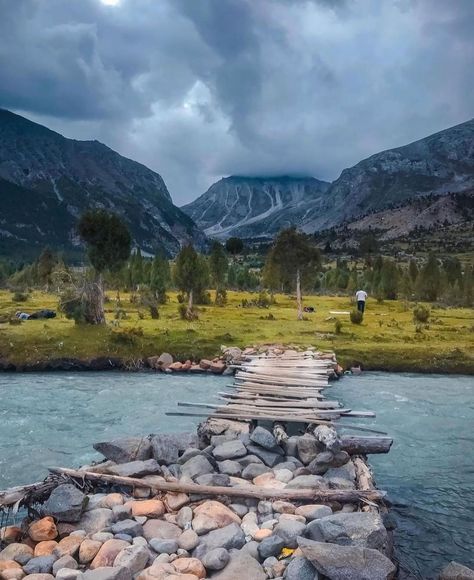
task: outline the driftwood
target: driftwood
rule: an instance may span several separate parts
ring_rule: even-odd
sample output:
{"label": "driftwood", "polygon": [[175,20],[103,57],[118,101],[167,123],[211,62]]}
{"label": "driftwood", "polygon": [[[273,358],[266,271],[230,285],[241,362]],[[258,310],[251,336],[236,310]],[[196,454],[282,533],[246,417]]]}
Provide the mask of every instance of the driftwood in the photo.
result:
{"label": "driftwood", "polygon": [[302,500],[324,502],[354,503],[367,500],[374,502],[381,501],[385,496],[385,492],[378,490],[363,491],[355,490],[325,490],[303,489],[285,489],[281,490],[265,488],[260,486],[250,485],[246,487],[240,487],[208,486],[191,483],[171,482],[165,481],[151,483],[140,479],[95,473],[91,472],[64,468],[50,468],[52,473],[65,475],[82,480],[98,481],[135,488],[140,487],[148,488],[155,492],[178,492],[203,495],[254,498],[261,499]]}
{"label": "driftwood", "polygon": [[389,437],[355,436],[351,435],[342,435],[341,437],[342,449],[351,455],[362,455],[369,454],[388,453],[394,440]]}
{"label": "driftwood", "polygon": [[[363,459],[359,457],[356,457],[352,460],[355,467],[357,486],[358,489],[362,491],[367,491],[375,489],[375,487],[372,474],[368,466]],[[368,503],[362,506],[362,511],[369,512],[378,512],[377,506]]]}
{"label": "driftwood", "polygon": [[57,477],[55,478],[48,478],[41,482],[37,482],[20,486],[16,486],[0,492],[0,508],[19,504],[29,497],[33,498],[37,497],[39,498],[48,496],[51,492],[60,482]]}

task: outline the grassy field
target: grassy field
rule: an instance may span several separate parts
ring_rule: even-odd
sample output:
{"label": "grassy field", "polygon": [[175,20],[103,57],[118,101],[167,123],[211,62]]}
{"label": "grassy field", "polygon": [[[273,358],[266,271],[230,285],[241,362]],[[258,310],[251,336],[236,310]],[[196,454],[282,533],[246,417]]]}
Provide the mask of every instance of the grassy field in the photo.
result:
{"label": "grassy field", "polygon": [[[76,325],[59,314],[57,319],[24,321],[21,325],[12,325],[7,322],[0,323],[0,359],[22,366],[67,357],[86,359],[102,356],[115,356],[127,360],[135,360],[167,351],[179,359],[210,357],[219,353],[221,344],[243,346],[266,343],[280,343],[336,350],[340,363],[345,366],[360,363],[367,369],[474,373],[474,315],[471,309],[446,309],[433,306],[429,326],[418,333],[412,317],[413,304],[407,304],[400,301],[386,301],[381,304],[369,299],[364,322],[360,325],[351,324],[348,314],[331,314],[331,311],[348,311],[353,307],[347,297],[307,296],[304,303],[315,307],[316,313],[306,314],[306,320],[297,322],[294,300],[288,296],[276,295],[276,304],[267,309],[239,307],[243,298],[251,299],[256,296],[248,293],[229,292],[229,301],[226,307],[206,306],[200,307],[199,321],[189,322],[179,320],[176,295],[171,292],[169,302],[160,308],[160,320],[152,320],[146,310],[130,303],[128,295],[121,294],[122,308],[127,314],[117,327],[114,318],[116,307],[115,299],[106,303],[109,324],[102,328]],[[30,312],[40,308],[57,308],[57,299],[54,295],[34,292],[26,303],[14,303],[10,292],[0,291],[0,318],[4,319],[19,310]],[[342,322],[341,334],[335,334],[335,322],[337,318]]]}

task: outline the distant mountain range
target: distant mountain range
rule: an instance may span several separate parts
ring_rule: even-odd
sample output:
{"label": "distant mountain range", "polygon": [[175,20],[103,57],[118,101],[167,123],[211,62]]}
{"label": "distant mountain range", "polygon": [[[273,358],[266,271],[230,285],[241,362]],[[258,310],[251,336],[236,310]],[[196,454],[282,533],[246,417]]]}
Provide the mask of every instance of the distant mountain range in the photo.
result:
{"label": "distant mountain range", "polygon": [[224,239],[231,236],[272,238],[282,227],[293,224],[307,232],[324,230],[392,206],[402,206],[415,198],[429,194],[440,195],[474,191],[474,119],[405,146],[378,153],[343,171],[338,179],[331,184],[312,178],[288,177],[259,178],[234,176],[221,180],[210,187],[208,191],[193,202],[182,208],[209,236]]}
{"label": "distant mountain range", "polygon": [[128,222],[136,246],[149,253],[161,251],[174,256],[183,242],[190,241],[201,247],[206,238],[190,218],[174,205],[164,182],[160,175],[140,164],[122,156],[98,141],[79,141],[68,139],[53,131],[6,110],[0,109],[0,252],[4,255],[20,255],[38,253],[43,246],[50,245],[67,253],[77,251],[79,242],[74,229],[78,218],[87,208],[102,207],[118,213]]}

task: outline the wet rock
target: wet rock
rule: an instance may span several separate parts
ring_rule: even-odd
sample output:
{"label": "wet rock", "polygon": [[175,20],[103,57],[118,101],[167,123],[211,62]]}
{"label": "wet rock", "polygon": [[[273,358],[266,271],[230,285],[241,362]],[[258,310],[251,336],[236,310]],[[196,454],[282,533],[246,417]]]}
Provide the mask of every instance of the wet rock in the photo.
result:
{"label": "wet rock", "polygon": [[88,564],[94,559],[103,543],[101,542],[86,538],[81,544],[79,548],[79,564]]}
{"label": "wet rock", "polygon": [[177,571],[181,574],[186,574],[193,575],[198,578],[206,578],[206,571],[202,563],[199,559],[195,558],[179,558],[173,561],[173,565]]}
{"label": "wet rock", "polygon": [[225,363],[221,361],[218,361],[211,363],[210,370],[212,373],[217,374],[221,374],[225,371],[226,367]]}
{"label": "wet rock", "polygon": [[113,513],[111,509],[103,508],[98,508],[93,510],[85,512],[78,523],[77,528],[85,531],[89,534],[93,534],[102,530],[110,526],[113,521]]}
{"label": "wet rock", "polygon": [[341,546],[337,544],[317,542],[300,538],[298,543],[304,555],[315,566],[319,573],[333,580],[392,580],[395,576],[396,568],[392,562],[378,550],[353,546]]}
{"label": "wet rock", "polygon": [[125,477],[143,477],[148,475],[161,474],[161,469],[155,458],[142,461],[140,460],[119,464],[115,466],[107,468],[107,473],[114,475]]}
{"label": "wet rock", "polygon": [[247,454],[247,450],[243,443],[239,439],[235,439],[237,440],[228,441],[221,444],[214,448],[213,452],[213,456],[219,461],[230,459],[234,459],[242,457]]}
{"label": "wet rock", "polygon": [[190,552],[199,544],[199,536],[193,529],[189,529],[184,531],[178,539],[178,544],[179,548],[183,549]]}
{"label": "wet rock", "polygon": [[318,580],[319,575],[316,569],[309,560],[304,557],[298,557],[292,558],[284,574],[284,580]]}
{"label": "wet rock", "polygon": [[103,455],[107,459],[117,463],[125,463],[137,460],[146,460],[152,457],[152,447],[148,437],[127,437],[125,438],[120,438],[105,442],[100,442],[93,445],[94,449]]}
{"label": "wet rock", "polygon": [[220,473],[225,474],[231,476],[240,476],[242,472],[242,466],[236,461],[230,460],[225,460],[218,463],[218,468]]}
{"label": "wet rock", "polygon": [[57,558],[53,554],[48,556],[43,556],[35,557],[29,560],[23,567],[23,571],[27,574],[47,574],[52,572],[53,565]]}
{"label": "wet rock", "polygon": [[216,571],[221,570],[228,564],[230,557],[229,552],[224,548],[217,548],[210,551],[202,558],[202,562],[205,568],[210,571]]}
{"label": "wet rock", "polygon": [[57,560],[53,563],[52,571],[54,576],[56,576],[58,571],[64,568],[75,570],[78,568],[78,564],[73,557],[69,555],[65,555]]}
{"label": "wet rock", "polygon": [[304,533],[306,526],[304,523],[295,520],[285,519],[280,518],[278,525],[274,527],[273,533],[278,536],[284,541],[285,547],[292,548],[297,548],[297,543],[296,539]]}
{"label": "wet rock", "polygon": [[328,489],[328,483],[323,477],[315,475],[299,475],[287,484],[286,489]]}
{"label": "wet rock", "polygon": [[313,540],[337,543],[341,545],[351,545],[376,549],[383,549],[388,541],[387,532],[379,514],[366,512],[357,512],[355,513],[338,513],[312,521],[306,528],[305,536]]}
{"label": "wet rock", "polygon": [[140,536],[143,534],[143,530],[142,525],[135,521],[136,520],[124,520],[113,524],[111,530],[115,535],[120,534],[127,534],[132,538],[136,536]]}
{"label": "wet rock", "polygon": [[[269,467],[274,467],[277,463],[281,462],[281,458],[283,454],[283,450],[277,447],[275,451],[270,451],[268,450],[253,444],[247,446],[248,453],[255,455],[263,461],[263,463]],[[276,451],[279,450],[280,452]]]}
{"label": "wet rock", "polygon": [[57,520],[63,522],[76,522],[80,520],[84,508],[87,502],[87,497],[78,489],[74,485],[68,484],[63,484],[55,488],[48,499],[42,507],[44,513],[53,517]]}
{"label": "wet rock", "polygon": [[454,561],[452,561],[442,569],[439,576],[439,580],[474,580],[474,570],[471,569]]}
{"label": "wet rock", "polygon": [[114,567],[123,567],[129,570],[132,574],[136,574],[144,569],[148,562],[150,554],[146,548],[142,546],[128,546],[119,552],[114,561]]}
{"label": "wet rock", "polygon": [[169,434],[162,434],[154,435],[151,439],[152,453],[155,460],[161,464],[170,464],[177,463],[180,456],[187,449],[197,447],[198,439],[196,435],[192,433],[184,432],[183,433]]}
{"label": "wet rock", "polygon": [[132,575],[130,571],[126,568],[120,567],[102,567],[95,569],[86,571],[83,576],[83,580],[132,580]]}
{"label": "wet rock", "polygon": [[122,549],[129,547],[128,543],[122,540],[115,539],[111,539],[106,541],[101,547],[90,565],[91,569],[113,566],[115,559]]}
{"label": "wet rock", "polygon": [[201,537],[200,542],[192,555],[200,559],[211,550],[218,548],[224,548],[228,550],[234,548],[239,550],[245,543],[245,537],[244,533],[238,524],[234,523],[229,525],[212,531]]}
{"label": "wet rock", "polygon": [[266,580],[267,576],[261,565],[257,561],[257,560],[247,553],[242,551],[231,553],[229,562],[224,569],[212,575],[212,580],[230,580],[243,579],[245,578],[255,580]]}
{"label": "wet rock", "polygon": [[219,473],[218,474],[212,473],[214,474],[205,474],[196,478],[195,480],[199,485],[214,486],[230,486],[230,479],[228,475],[223,474]]}
{"label": "wet rock", "polygon": [[165,521],[153,519],[149,519],[143,526],[143,535],[149,543],[153,538],[164,539],[177,539],[181,535],[182,531],[177,525]]}
{"label": "wet rock", "polygon": [[270,472],[270,468],[262,463],[252,463],[243,469],[242,474],[242,478],[248,480],[252,480],[262,474]]}
{"label": "wet rock", "polygon": [[257,426],[250,435],[250,440],[254,443],[266,449],[270,450],[274,450],[278,445],[276,440],[272,433],[266,429],[259,426]]}
{"label": "wet rock", "polygon": [[193,479],[202,475],[214,472],[214,469],[210,462],[202,455],[196,455],[184,463],[181,468],[182,474],[192,479]]}
{"label": "wet rock", "polygon": [[263,560],[270,557],[279,555],[284,547],[287,547],[284,540],[280,537],[276,535],[273,535],[260,542],[257,549],[259,557]]}

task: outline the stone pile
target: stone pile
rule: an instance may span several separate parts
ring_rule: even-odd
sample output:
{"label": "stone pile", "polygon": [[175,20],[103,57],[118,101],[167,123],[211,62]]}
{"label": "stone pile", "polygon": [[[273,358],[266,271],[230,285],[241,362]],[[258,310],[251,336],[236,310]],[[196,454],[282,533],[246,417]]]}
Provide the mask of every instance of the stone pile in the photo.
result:
{"label": "stone pile", "polygon": [[[85,494],[71,483],[58,486],[38,509],[39,519],[25,521],[21,528],[5,527],[2,533],[7,545],[0,553],[0,576],[2,580],[129,580],[192,580],[207,578],[222,580],[282,578],[287,580],[346,579],[386,580],[394,577],[396,569],[390,559],[390,536],[379,513],[359,511],[357,504],[312,504],[279,500],[242,499],[172,493],[153,494],[149,487],[119,488],[114,492]],[[212,419],[199,428],[199,437],[191,434],[160,435],[128,438],[99,443],[94,446],[105,458],[104,462],[83,469],[102,473],[140,478],[151,485],[160,481],[192,482],[203,485],[233,487],[251,486],[255,489],[354,489],[356,485],[355,467],[349,455],[340,449],[340,442],[331,428],[319,427],[313,432],[287,438],[279,444],[270,430],[258,427],[249,432],[247,424]]]}
{"label": "stone pile", "polygon": [[187,360],[183,362],[179,361],[175,361],[173,357],[168,353],[163,353],[160,355],[147,358],[146,362],[148,367],[156,371],[159,371],[171,373],[179,373],[188,372],[194,374],[199,374],[208,372],[214,374],[223,374],[227,369],[227,364],[222,358],[216,357],[211,360],[206,359],[202,359],[198,362]]}

